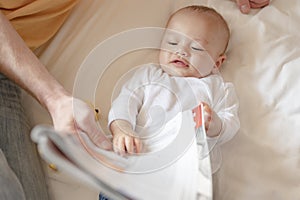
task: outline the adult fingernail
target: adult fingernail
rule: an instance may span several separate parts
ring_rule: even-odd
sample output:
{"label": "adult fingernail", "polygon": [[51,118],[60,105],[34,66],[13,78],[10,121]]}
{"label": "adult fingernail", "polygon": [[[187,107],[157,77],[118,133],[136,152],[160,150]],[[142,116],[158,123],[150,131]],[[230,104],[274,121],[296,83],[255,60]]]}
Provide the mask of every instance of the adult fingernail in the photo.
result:
{"label": "adult fingernail", "polygon": [[240,9],[241,9],[242,13],[248,13],[250,10],[248,6],[246,5],[242,5]]}

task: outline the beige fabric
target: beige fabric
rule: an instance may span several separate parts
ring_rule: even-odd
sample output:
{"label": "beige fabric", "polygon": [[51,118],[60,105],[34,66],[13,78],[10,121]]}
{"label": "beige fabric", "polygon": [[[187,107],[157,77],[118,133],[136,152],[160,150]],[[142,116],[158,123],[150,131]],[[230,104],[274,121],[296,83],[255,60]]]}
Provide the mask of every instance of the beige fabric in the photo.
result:
{"label": "beige fabric", "polygon": [[73,7],[76,4],[77,0],[41,0],[37,1],[27,0],[17,0],[13,1],[9,0],[0,0],[0,9],[6,16],[11,22],[17,31],[31,49],[35,49],[49,40],[56,33],[63,23]]}

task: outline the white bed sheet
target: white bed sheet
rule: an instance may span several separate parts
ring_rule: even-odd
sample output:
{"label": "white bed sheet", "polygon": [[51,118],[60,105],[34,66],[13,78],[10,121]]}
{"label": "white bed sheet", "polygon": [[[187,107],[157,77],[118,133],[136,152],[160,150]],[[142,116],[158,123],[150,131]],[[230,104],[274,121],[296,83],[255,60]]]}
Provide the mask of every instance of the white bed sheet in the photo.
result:
{"label": "white bed sheet", "polygon": [[[101,0],[82,0],[63,27],[49,45],[40,52],[40,58],[50,71],[68,90],[72,91],[76,73],[84,59],[97,44],[113,35],[130,29],[153,26],[163,27],[169,15],[176,9],[189,4],[201,4],[211,6],[220,12],[228,22],[232,33],[230,44],[228,50],[228,59],[223,68],[222,73],[225,79],[234,83],[240,102],[240,113],[241,129],[233,139],[222,147],[223,160],[221,168],[214,176],[214,196],[216,200],[291,199],[299,199],[300,191],[300,81],[298,77],[300,73],[300,2],[296,0],[271,0],[271,5],[259,10],[254,10],[248,15],[241,14],[233,1],[227,0],[131,0],[125,1],[113,0],[109,1]],[[140,64],[151,62],[157,54],[149,49],[132,53],[115,61],[101,78],[98,88],[96,105],[102,109],[103,117],[101,123],[105,126],[107,113],[110,105],[110,97],[114,85],[119,77],[129,69]],[[67,176],[49,171],[49,175],[51,182],[51,190],[56,200],[97,199],[97,191],[92,190]],[[26,95],[24,102],[33,125],[40,123],[50,123],[50,119],[46,111],[37,104],[33,99]]]}

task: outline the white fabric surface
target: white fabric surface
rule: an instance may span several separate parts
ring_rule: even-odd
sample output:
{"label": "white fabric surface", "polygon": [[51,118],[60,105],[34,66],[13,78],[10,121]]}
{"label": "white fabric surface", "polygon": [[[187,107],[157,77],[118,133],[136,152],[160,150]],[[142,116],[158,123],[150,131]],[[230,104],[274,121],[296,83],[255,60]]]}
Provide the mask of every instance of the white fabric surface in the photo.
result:
{"label": "white fabric surface", "polygon": [[[201,4],[212,6],[223,15],[229,24],[232,34],[227,56],[228,60],[223,67],[222,73],[225,79],[234,83],[240,102],[240,113],[241,129],[233,139],[222,147],[223,162],[220,170],[214,176],[214,199],[236,200],[269,199],[298,199],[300,195],[300,107],[299,99],[300,93],[299,67],[300,63],[300,2],[296,0],[271,0],[271,5],[259,10],[254,10],[248,15],[241,14],[232,0],[155,0],[151,1],[143,0],[133,0],[125,1],[83,0],[76,8],[67,22],[50,44],[40,52],[40,58],[50,71],[68,90],[72,91],[76,73],[84,59],[97,44],[117,33],[133,28],[156,26],[163,27],[170,13],[178,8],[188,4]],[[157,53],[151,50],[143,50],[129,53],[115,61],[104,73],[98,84],[96,99],[96,105],[101,108],[103,115],[106,116],[110,105],[110,98],[114,85],[120,76],[131,68],[144,63],[152,62]],[[49,122],[49,117],[43,109],[30,98],[26,97],[25,104],[33,124]],[[74,194],[70,198],[66,192],[59,199],[76,199]],[[105,116],[102,122],[105,127],[106,122]],[[55,175],[56,179],[60,178]]]}

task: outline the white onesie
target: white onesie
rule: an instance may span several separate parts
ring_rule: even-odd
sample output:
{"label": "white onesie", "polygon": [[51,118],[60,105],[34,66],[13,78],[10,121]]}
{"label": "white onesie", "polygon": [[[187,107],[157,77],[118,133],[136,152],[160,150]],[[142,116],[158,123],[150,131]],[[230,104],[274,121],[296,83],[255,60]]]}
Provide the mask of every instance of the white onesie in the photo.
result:
{"label": "white onesie", "polygon": [[222,129],[219,137],[213,138],[209,138],[209,144],[215,148],[229,140],[234,136],[239,128],[238,107],[238,100],[232,83],[225,83],[220,75],[211,75],[203,78],[185,77],[180,77],[170,76],[166,73],[158,66],[154,64],[147,64],[137,69],[132,77],[123,86],[118,97],[113,101],[111,109],[109,113],[108,126],[113,121],[119,119],[128,121],[132,126],[135,131],[142,139],[144,144],[147,148],[142,150],[149,152],[159,150],[172,141],[176,136],[177,131],[180,127],[180,115],[183,111],[190,110],[198,106],[200,102],[205,102],[215,111],[222,121]]}

